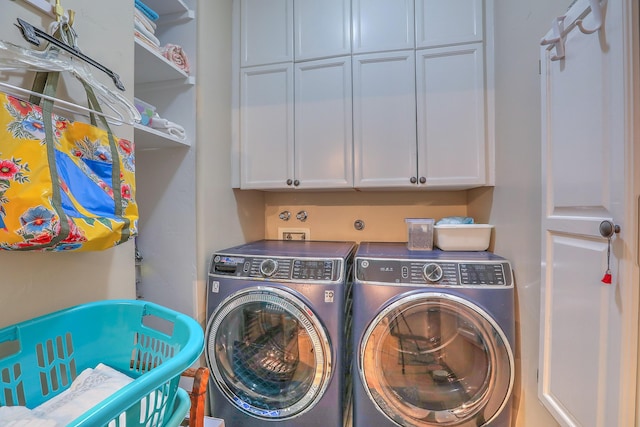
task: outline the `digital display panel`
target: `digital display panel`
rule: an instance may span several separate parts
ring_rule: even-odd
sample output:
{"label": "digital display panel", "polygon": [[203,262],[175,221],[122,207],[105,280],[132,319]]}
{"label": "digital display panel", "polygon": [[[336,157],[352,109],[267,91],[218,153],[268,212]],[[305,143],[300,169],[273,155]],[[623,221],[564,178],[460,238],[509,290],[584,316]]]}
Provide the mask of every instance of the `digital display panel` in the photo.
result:
{"label": "digital display panel", "polygon": [[331,280],[332,276],[333,264],[331,261],[323,260],[296,260],[294,265],[293,277],[300,279]]}

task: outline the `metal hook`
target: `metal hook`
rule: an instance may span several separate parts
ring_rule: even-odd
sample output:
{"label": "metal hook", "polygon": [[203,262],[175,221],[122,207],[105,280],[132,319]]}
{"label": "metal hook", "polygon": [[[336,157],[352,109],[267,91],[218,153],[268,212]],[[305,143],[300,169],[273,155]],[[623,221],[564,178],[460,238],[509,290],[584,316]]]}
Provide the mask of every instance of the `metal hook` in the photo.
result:
{"label": "metal hook", "polygon": [[585,28],[583,24],[583,20],[581,19],[575,22],[578,27],[582,33],[587,34],[591,34],[597,31],[601,28],[602,24],[602,8],[600,4],[600,0],[590,0],[590,4],[591,12],[593,16],[593,20],[596,26],[592,29]]}
{"label": "metal hook", "polygon": [[554,37],[550,39],[543,38],[539,44],[544,45],[554,44],[556,51],[556,55],[552,56],[550,60],[559,60],[565,58],[564,39],[564,21],[567,16],[563,15],[557,17],[553,22],[552,29]]}

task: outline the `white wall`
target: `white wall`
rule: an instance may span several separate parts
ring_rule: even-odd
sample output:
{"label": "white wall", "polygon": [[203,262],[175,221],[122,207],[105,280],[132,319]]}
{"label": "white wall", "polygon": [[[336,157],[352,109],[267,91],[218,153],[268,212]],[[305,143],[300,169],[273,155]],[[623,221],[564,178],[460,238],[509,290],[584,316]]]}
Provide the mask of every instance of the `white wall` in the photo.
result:
{"label": "white wall", "polygon": [[490,222],[496,225],[495,251],[511,260],[515,272],[518,315],[519,358],[518,362],[519,374],[516,395],[518,406],[516,426],[536,427],[540,426],[551,427],[557,425],[538,401],[536,375],[538,364],[539,314],[540,306],[540,272],[541,158],[540,109],[539,41],[549,29],[553,19],[564,12],[572,0],[511,0],[496,2],[495,30],[496,82],[495,94],[496,102],[496,186],[493,193]]}
{"label": "white wall", "polygon": [[[0,251],[0,327],[61,308],[93,300],[117,298],[135,298],[134,244],[130,242],[119,247],[102,252],[86,253],[12,253]],[[63,6],[77,11],[74,27],[79,35],[79,46],[84,53],[118,73],[127,90],[125,96],[133,98],[133,47],[130,22],[119,17],[133,15],[133,2],[128,0],[114,0],[107,2],[89,2],[81,0],[63,0]],[[31,47],[22,37],[20,31],[14,24],[19,17],[36,26],[47,28],[50,18],[20,1],[2,0],[0,19],[0,40],[8,41],[26,47]],[[30,86],[32,82],[15,74],[0,71],[0,80]],[[127,126],[113,128],[114,133],[123,138],[132,139],[132,128]],[[93,74],[108,87],[113,88],[113,84],[105,74],[97,70]],[[70,92],[74,94],[82,87],[71,77],[67,82]],[[85,102],[81,96],[77,102]]]}
{"label": "white wall", "polygon": [[232,0],[205,1],[198,2],[198,77],[197,124],[198,128],[197,159],[197,179],[198,277],[197,294],[201,299],[198,304],[200,321],[205,321],[205,291],[207,270],[211,255],[214,251],[264,237],[264,194],[259,192],[234,191],[231,187],[231,165],[230,161],[231,139],[231,45]]}

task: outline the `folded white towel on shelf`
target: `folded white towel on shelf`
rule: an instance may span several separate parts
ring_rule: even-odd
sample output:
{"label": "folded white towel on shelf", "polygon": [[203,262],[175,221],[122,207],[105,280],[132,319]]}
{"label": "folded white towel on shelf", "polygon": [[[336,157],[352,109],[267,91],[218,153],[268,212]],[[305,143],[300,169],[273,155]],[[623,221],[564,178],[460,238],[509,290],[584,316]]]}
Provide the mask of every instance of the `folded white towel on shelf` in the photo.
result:
{"label": "folded white towel on shelf", "polygon": [[160,47],[152,41],[149,39],[143,34],[136,30],[134,30],[134,34],[135,38],[139,40],[145,44],[151,49],[160,53]]}
{"label": "folded white towel on shelf", "polygon": [[155,34],[155,31],[157,27],[156,23],[151,20],[138,9],[134,7],[134,17],[140,21],[150,32]]}
{"label": "folded white towel on shelf", "polygon": [[180,128],[172,127],[168,127],[170,128],[166,128],[166,132],[174,137],[175,137],[181,140],[186,140],[186,134],[184,130]]}
{"label": "folded white towel on shelf", "polygon": [[151,32],[136,18],[134,20],[134,26],[135,30],[139,32],[143,35],[155,45],[159,47],[160,46],[160,42],[156,36]]}
{"label": "folded white towel on shelf", "polygon": [[186,133],[184,127],[168,120],[163,118],[156,114],[152,118],[149,125],[153,128],[171,135],[182,140],[186,139]]}

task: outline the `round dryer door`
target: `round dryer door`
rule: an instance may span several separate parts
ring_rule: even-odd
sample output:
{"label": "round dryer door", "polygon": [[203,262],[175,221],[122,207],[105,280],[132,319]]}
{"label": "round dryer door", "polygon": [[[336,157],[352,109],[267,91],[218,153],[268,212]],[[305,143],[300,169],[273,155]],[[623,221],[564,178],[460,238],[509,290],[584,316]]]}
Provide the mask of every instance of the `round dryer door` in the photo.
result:
{"label": "round dryer door", "polygon": [[290,292],[270,287],[250,287],[231,295],[222,302],[210,317],[206,334],[207,339],[206,357],[212,372],[215,384],[228,399],[241,410],[256,418],[272,420],[284,420],[299,416],[313,407],[322,396],[328,386],[332,365],[331,346],[324,328],[308,306]]}
{"label": "round dryer door", "polygon": [[425,427],[463,425],[483,425],[498,415],[507,403],[513,386],[514,366],[513,353],[503,332],[488,314],[477,306],[457,296],[439,293],[421,293],[403,296],[378,313],[365,332],[359,352],[359,367],[362,381],[369,396],[381,412],[400,426]]}

